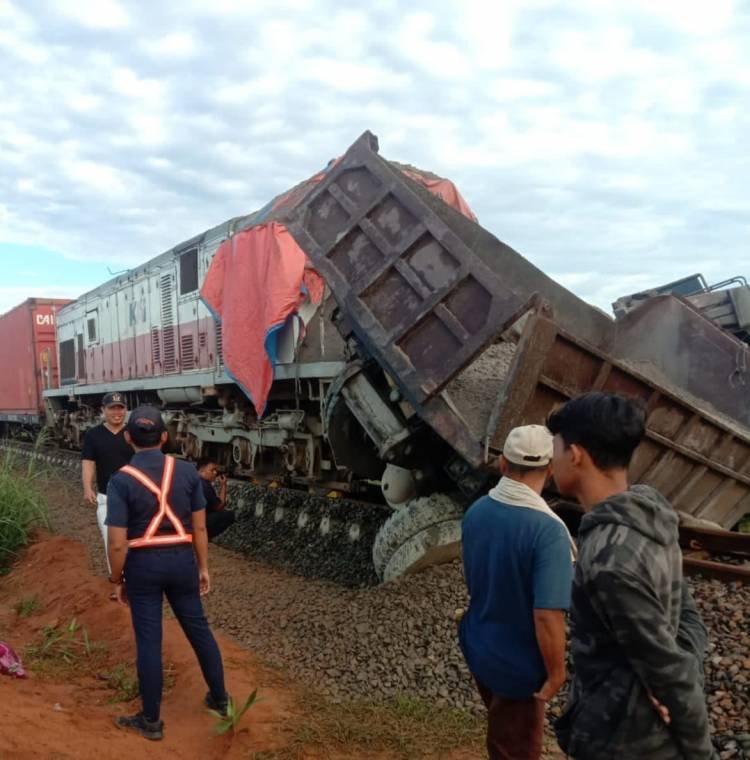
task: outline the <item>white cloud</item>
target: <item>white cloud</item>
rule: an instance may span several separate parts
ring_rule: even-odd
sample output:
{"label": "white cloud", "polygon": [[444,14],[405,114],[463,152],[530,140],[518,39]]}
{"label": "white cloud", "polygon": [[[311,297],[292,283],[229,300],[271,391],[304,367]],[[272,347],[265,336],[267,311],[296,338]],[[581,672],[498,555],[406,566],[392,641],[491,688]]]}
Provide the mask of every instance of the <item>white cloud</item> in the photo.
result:
{"label": "white cloud", "polygon": [[69,181],[75,186],[83,186],[96,193],[105,196],[122,197],[126,191],[127,185],[122,172],[114,167],[88,160],[83,160],[75,158],[65,158],[61,163],[61,167]]}
{"label": "white cloud", "polygon": [[31,18],[28,14],[21,10],[18,3],[15,3],[10,0],[0,0],[0,28],[10,33],[20,36],[28,34],[34,31],[35,25]]}
{"label": "white cloud", "polygon": [[195,39],[191,34],[183,32],[172,32],[161,37],[144,42],[143,46],[147,53],[156,57],[183,59],[189,58],[193,56],[198,48]]}
{"label": "white cloud", "polygon": [[119,29],[129,26],[130,18],[124,7],[114,0],[76,0],[72,2],[63,2],[54,4],[56,11],[82,26],[94,29]]}
{"label": "white cloud", "polygon": [[164,83],[152,78],[142,78],[133,70],[125,66],[118,66],[111,73],[111,83],[115,93],[136,100],[162,101],[165,96],[166,87]]}
{"label": "white cloud", "polygon": [[746,199],[750,162],[744,145],[750,126],[750,8],[738,2],[582,0],[574,5],[547,0],[509,0],[489,5],[479,0],[443,0],[404,8],[393,0],[347,8],[324,0],[191,0],[181,5],[80,1],[69,3],[0,1],[0,199],[0,240],[44,244],[72,256],[95,255],[120,265],[136,264],[227,218],[253,210],[324,165],[367,128],[379,135],[382,154],[454,178],[485,226],[577,292],[606,307],[610,296],[703,269],[715,279],[743,272],[750,222]]}

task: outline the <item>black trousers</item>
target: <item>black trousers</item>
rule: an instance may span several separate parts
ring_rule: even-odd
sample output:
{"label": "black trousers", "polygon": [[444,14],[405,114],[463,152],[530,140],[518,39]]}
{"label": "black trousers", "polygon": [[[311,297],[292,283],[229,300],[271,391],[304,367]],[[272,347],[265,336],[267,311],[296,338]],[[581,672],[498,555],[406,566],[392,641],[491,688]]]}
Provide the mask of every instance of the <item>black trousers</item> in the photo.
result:
{"label": "black trousers", "polygon": [[208,511],[206,515],[206,525],[209,541],[223,532],[235,522],[235,513],[230,510],[222,510],[218,511]]}

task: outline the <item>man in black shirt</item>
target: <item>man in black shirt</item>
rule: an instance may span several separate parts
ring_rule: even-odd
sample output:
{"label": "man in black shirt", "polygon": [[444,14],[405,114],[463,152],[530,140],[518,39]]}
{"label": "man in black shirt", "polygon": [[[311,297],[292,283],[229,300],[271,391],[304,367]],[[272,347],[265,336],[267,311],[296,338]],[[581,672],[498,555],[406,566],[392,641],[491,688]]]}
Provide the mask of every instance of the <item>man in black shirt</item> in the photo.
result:
{"label": "man in black shirt", "polygon": [[[206,515],[206,525],[209,539],[212,539],[220,534],[235,522],[235,515],[233,511],[225,509],[227,498],[227,488],[226,475],[218,475],[218,466],[216,462],[208,457],[198,460],[197,467],[207,504]],[[219,494],[215,491],[214,482],[219,485]]]}
{"label": "man in black shirt", "polygon": [[[127,408],[124,395],[117,392],[105,394],[102,400],[102,414],[105,422],[88,430],[84,437],[81,457],[83,494],[84,503],[97,508],[97,520],[104,544],[105,556],[107,555],[107,530],[104,523],[107,509],[106,495],[109,479],[118,470],[129,462],[133,454],[133,450],[124,437],[125,419]],[[97,485],[94,490],[94,479]]]}

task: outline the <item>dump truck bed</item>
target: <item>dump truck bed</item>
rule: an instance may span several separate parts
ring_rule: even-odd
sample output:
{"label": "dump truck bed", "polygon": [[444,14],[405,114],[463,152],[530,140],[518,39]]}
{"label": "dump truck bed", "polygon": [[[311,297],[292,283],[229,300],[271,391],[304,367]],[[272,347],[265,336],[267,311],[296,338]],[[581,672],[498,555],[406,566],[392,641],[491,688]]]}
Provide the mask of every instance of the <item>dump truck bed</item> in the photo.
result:
{"label": "dump truck bed", "polygon": [[[681,510],[729,528],[750,506],[750,410],[743,384],[750,365],[748,349],[686,304],[670,296],[656,299],[617,322],[570,293],[477,224],[448,208],[377,156],[377,139],[366,132],[291,215],[286,225],[328,283],[341,311],[340,330],[355,337],[364,354],[376,360],[415,411],[473,468],[485,466],[500,447],[513,425],[543,421],[554,406],[575,394],[599,388],[641,397],[647,404],[647,437],[633,462],[632,480],[657,486]],[[502,347],[514,327],[522,333],[517,349]]]}
{"label": "dump truck bed", "polygon": [[678,388],[656,382],[625,361],[618,361],[569,334],[550,318],[537,313],[527,324],[487,425],[488,447],[500,448],[508,432],[517,425],[543,422],[555,406],[582,392],[596,390],[620,393],[642,399],[646,409],[646,437],[636,451],[630,473],[632,482],[648,484],[660,491],[681,512],[730,528],[750,509],[750,431],[732,420],[708,411]]}

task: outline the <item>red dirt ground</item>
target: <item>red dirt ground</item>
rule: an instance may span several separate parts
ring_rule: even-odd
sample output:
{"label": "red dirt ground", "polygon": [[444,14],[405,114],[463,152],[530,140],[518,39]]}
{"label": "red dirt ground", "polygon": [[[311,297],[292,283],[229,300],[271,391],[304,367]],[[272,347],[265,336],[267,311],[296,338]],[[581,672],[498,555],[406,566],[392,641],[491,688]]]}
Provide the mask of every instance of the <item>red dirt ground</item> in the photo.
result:
{"label": "red dirt ground", "polygon": [[[163,661],[173,665],[174,684],[165,694],[161,710],[166,729],[163,742],[151,742],[114,726],[115,716],[134,713],[139,702],[111,704],[114,692],[101,675],[118,665],[134,663],[134,642],[128,610],[108,599],[111,588],[105,580],[91,575],[84,545],[64,537],[48,537],[33,545],[10,575],[0,579],[0,637],[20,653],[30,677],[24,680],[0,675],[0,698],[3,726],[0,736],[0,760],[101,760],[109,757],[207,759],[300,757],[286,752],[297,726],[304,720],[298,688],[279,673],[269,669],[227,637],[215,631],[224,659],[228,689],[239,701],[257,687],[263,699],[247,711],[235,736],[217,736],[214,731],[215,721],[201,705],[206,689],[193,653],[176,621],[165,613]],[[38,667],[22,653],[31,642],[38,642],[44,625],[68,624],[73,616],[87,630],[90,640],[103,646],[93,660],[83,657],[64,671]],[[334,748],[305,748],[302,756],[309,760],[346,760],[353,758],[388,760],[392,755],[338,746]],[[38,609],[24,618],[15,609],[20,599],[38,598]],[[474,760],[481,755],[469,749],[439,754],[445,760]]]}
{"label": "red dirt ground", "polygon": [[[175,683],[164,699],[162,714],[165,725],[165,740],[153,743],[115,727],[114,716],[132,711],[133,704],[108,704],[113,692],[97,675],[119,664],[134,662],[134,642],[128,609],[108,600],[110,589],[106,581],[89,575],[85,547],[68,539],[54,536],[31,547],[22,564],[3,584],[0,593],[0,628],[3,636],[17,651],[38,638],[41,627],[52,622],[67,624],[73,616],[86,628],[91,641],[107,643],[94,673],[84,661],[81,671],[60,679],[31,672],[27,680],[0,677],[0,702],[3,706],[3,730],[0,736],[0,758],[68,758],[101,760],[104,756],[144,756],[147,751],[150,758],[247,758],[254,752],[280,748],[294,716],[294,693],[282,686],[280,676],[257,664],[249,653],[217,633],[225,663],[229,690],[240,699],[260,685],[263,699],[246,714],[241,725],[245,728],[232,738],[216,736],[213,731],[214,720],[200,704],[206,689],[193,653],[175,619],[164,620],[164,662],[174,664]],[[38,596],[39,612],[23,619],[12,609],[18,598]]]}

